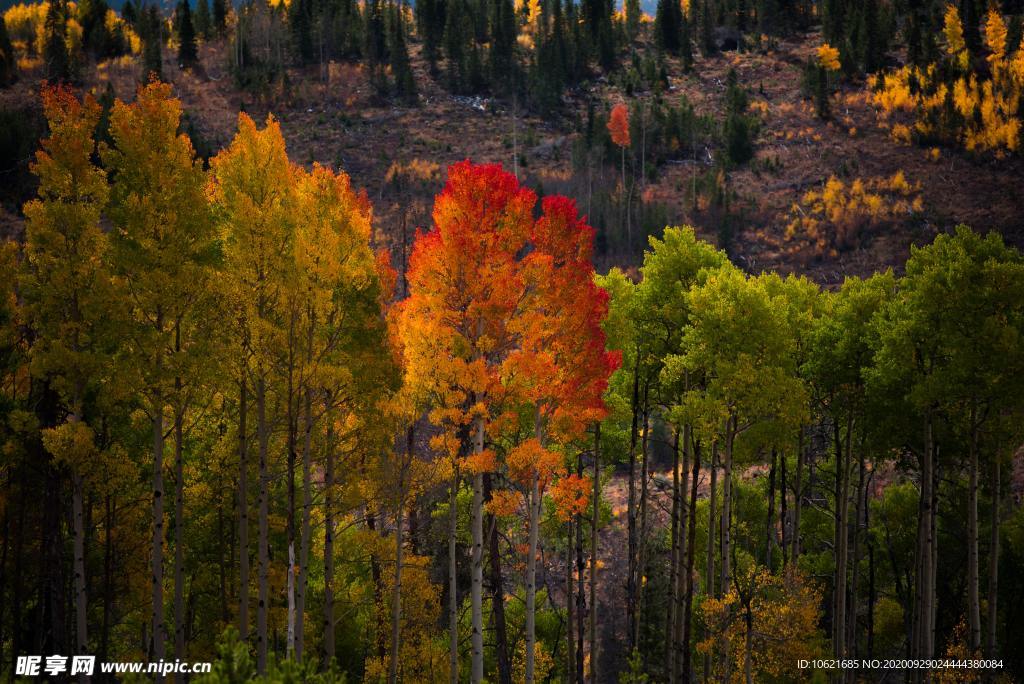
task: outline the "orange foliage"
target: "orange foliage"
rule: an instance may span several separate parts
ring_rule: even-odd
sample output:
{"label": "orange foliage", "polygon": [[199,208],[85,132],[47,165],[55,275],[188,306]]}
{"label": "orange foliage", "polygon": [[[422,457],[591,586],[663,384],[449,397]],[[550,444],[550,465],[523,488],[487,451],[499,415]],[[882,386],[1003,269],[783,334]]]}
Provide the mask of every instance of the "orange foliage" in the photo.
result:
{"label": "orange foliage", "polygon": [[592,481],[590,477],[571,474],[557,481],[552,487],[551,495],[555,505],[556,513],[561,521],[566,522],[574,516],[584,514],[589,506]]}
{"label": "orange foliage", "polygon": [[618,146],[624,148],[629,146],[631,141],[630,139],[628,111],[625,104],[619,103],[612,108],[609,120],[607,126],[611,136],[612,142]]}

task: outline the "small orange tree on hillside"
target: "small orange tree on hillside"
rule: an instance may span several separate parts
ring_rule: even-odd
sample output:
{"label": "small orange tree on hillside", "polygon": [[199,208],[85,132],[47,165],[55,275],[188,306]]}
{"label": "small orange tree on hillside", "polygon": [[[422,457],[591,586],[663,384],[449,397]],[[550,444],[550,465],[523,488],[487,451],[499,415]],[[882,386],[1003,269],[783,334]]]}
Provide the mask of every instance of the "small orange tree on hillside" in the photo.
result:
{"label": "small orange tree on hillside", "polygon": [[628,247],[632,248],[631,227],[629,221],[629,214],[626,202],[625,150],[631,145],[629,115],[626,105],[620,102],[612,108],[607,126],[612,142],[620,148],[621,154],[622,194],[624,215],[627,228]]}

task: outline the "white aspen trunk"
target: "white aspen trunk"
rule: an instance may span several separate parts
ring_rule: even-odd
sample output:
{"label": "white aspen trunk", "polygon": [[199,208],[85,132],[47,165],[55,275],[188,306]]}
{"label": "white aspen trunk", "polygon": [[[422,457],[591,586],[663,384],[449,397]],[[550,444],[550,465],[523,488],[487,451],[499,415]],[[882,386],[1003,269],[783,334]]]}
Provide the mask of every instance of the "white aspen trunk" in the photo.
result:
{"label": "white aspen trunk", "polygon": [[996,656],[997,612],[998,590],[998,579],[1000,544],[1000,536],[999,532],[1000,520],[1001,473],[998,457],[993,456],[992,465],[992,501],[989,562],[988,602],[987,600],[987,622],[986,657],[993,660]]}
{"label": "white aspen trunk", "polygon": [[980,655],[981,641],[981,629],[979,571],[978,488],[979,490],[978,440],[975,411],[973,406],[970,415],[968,507],[968,523],[967,527],[968,543],[968,601],[970,636],[970,647],[972,657]]}
{"label": "white aspen trunk", "polygon": [[[85,575],[85,537],[83,503],[84,493],[84,484],[82,476],[73,473],[72,509],[74,533],[74,564],[76,623],[76,655],[88,654],[87,617],[87,601]],[[89,678],[83,674],[79,674],[79,682],[87,682]]]}
{"label": "white aspen trunk", "polygon": [[245,642],[249,639],[249,619],[248,615],[249,601],[249,555],[248,525],[247,460],[248,455],[247,434],[247,423],[248,401],[246,380],[240,382],[239,421],[239,462],[237,499],[238,512],[239,558],[239,603],[238,618],[240,639]]}
{"label": "white aspen trunk", "polygon": [[308,572],[308,562],[311,538],[312,486],[311,471],[312,447],[311,443],[313,427],[312,399],[307,389],[305,400],[305,416],[302,473],[303,487],[303,498],[300,534],[300,544],[296,593],[295,657],[298,662],[302,662],[304,650],[304,616],[305,612]]}
{"label": "white aspen trunk", "polygon": [[153,457],[152,490],[153,496],[152,507],[153,525],[151,543],[151,590],[152,618],[151,623],[153,660],[163,660],[165,656],[165,630],[163,600],[163,551],[164,517],[163,501],[164,497],[163,466],[164,439],[163,432],[163,403],[159,390],[155,395],[151,403],[152,421]]}
{"label": "white aspen trunk", "polygon": [[389,684],[397,684],[398,680],[401,645],[401,602],[403,559],[403,526],[404,520],[402,503],[399,503],[395,515],[395,558],[394,581],[391,612],[391,649],[389,667]]}
{"label": "white aspen trunk", "polygon": [[269,572],[269,508],[268,495],[269,475],[267,462],[268,456],[269,431],[266,415],[266,399],[265,380],[261,377],[257,384],[257,418],[259,473],[258,556],[257,649],[257,669],[260,674],[266,674],[268,648]]}
{"label": "white aspen trunk", "polygon": [[330,417],[328,417],[327,447],[325,457],[324,525],[324,611],[323,622],[325,667],[330,668],[335,655],[335,632],[333,583],[334,563],[333,553],[334,533],[334,521],[333,500],[334,478],[333,432]]}
{"label": "white aspen trunk", "polygon": [[[185,660],[185,629],[184,580],[184,559],[183,554],[184,536],[183,531],[184,523],[183,442],[183,431],[184,409],[180,404],[180,382],[176,382],[179,390],[179,405],[175,406],[174,425],[175,485],[174,578],[175,658]],[[184,680],[184,673],[175,673],[175,681],[181,684]]]}
{"label": "white aspen trunk", "polygon": [[450,489],[449,510],[448,550],[449,611],[449,676],[450,684],[459,684],[458,641],[458,614],[456,542],[457,536],[457,499],[459,476],[458,466],[455,464]]}
{"label": "white aspen trunk", "polygon": [[[525,680],[527,684],[533,684],[534,680],[536,630],[536,559],[538,550],[539,534],[540,496],[538,471],[534,468],[531,476],[528,500],[528,515],[529,521],[526,590]],[[535,415],[535,438],[543,446],[543,429],[540,408],[538,404]]]}
{"label": "white aspen trunk", "polygon": [[[475,473],[473,477],[473,501],[471,515],[472,554],[471,581],[472,660],[471,681],[475,684],[483,683],[483,619],[482,615],[483,543],[483,477],[481,473]],[[484,447],[484,420],[479,416],[476,420],[476,430],[474,450],[478,454],[482,452]]]}

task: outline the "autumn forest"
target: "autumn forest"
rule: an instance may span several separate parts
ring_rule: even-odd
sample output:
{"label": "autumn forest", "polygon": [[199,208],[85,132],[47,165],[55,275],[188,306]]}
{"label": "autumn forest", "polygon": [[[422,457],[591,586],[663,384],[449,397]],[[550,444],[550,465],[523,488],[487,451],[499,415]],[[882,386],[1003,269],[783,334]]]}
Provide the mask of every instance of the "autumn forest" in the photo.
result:
{"label": "autumn forest", "polygon": [[[1024,4],[981,0],[624,0],[287,0],[124,2],[51,0],[7,7],[0,21],[0,679],[16,681],[595,683],[1024,682],[1024,176]],[[163,672],[101,669],[101,663],[186,664]],[[94,655],[97,670],[79,673],[57,661]]]}

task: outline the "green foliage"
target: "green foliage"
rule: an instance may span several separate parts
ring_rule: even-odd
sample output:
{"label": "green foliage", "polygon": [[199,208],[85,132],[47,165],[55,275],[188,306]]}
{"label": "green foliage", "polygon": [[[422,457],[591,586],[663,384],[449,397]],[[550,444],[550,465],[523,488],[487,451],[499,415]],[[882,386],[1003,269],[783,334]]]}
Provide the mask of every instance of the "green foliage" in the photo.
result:
{"label": "green foliage", "polygon": [[67,9],[66,0],[54,0],[48,4],[45,25],[45,33],[43,49],[43,57],[46,68],[47,77],[52,81],[58,82],[69,80],[71,76],[71,57],[68,52],[67,39]]}
{"label": "green foliage", "polygon": [[726,109],[725,121],[722,134],[726,158],[730,166],[738,166],[744,164],[754,156],[753,141],[757,126],[755,120],[746,114],[748,103],[746,91],[739,83],[738,77],[734,69],[730,69],[727,79],[725,99]]}
{"label": "green foliage", "polygon": [[309,659],[303,664],[299,664],[292,660],[273,661],[264,676],[257,675],[255,663],[246,644],[240,640],[237,629],[229,626],[218,639],[216,653],[210,672],[193,678],[196,684],[244,684],[250,682],[254,684],[298,684],[307,682],[311,684],[345,684],[348,680],[346,675],[333,669],[321,672],[313,659]]}
{"label": "green foliage", "polygon": [[205,41],[210,41],[214,34],[214,30],[213,19],[210,12],[209,0],[197,0],[196,6],[195,21],[194,20],[196,34]]}
{"label": "green foliage", "polygon": [[162,21],[155,5],[148,5],[143,9],[143,13],[140,19],[139,33],[143,44],[143,71],[142,78],[144,82],[154,76],[159,78],[162,72],[162,47],[163,43],[162,28]]}

